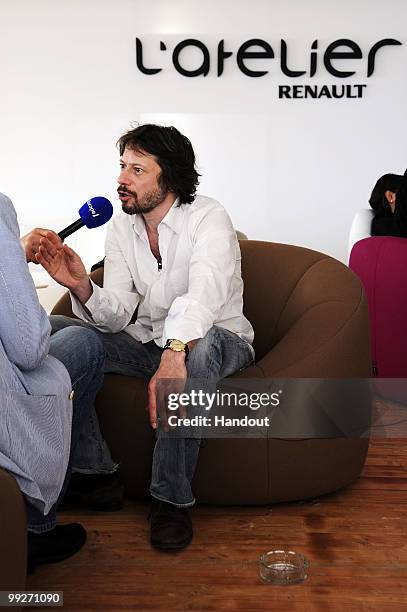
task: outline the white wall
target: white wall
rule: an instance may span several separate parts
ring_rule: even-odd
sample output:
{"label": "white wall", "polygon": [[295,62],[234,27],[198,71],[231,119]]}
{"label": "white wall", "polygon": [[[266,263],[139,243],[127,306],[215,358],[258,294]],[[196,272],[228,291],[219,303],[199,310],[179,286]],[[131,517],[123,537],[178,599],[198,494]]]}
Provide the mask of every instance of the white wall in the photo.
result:
{"label": "white wall", "polygon": [[[402,0],[254,0],[250,3],[245,0],[154,0],[0,0],[0,64],[2,91],[0,101],[0,190],[12,197],[24,226],[47,225],[59,230],[61,222],[75,220],[78,207],[91,196],[104,195],[116,202],[118,159],[115,142],[134,120],[173,123],[189,136],[197,152],[202,179],[200,192],[218,198],[228,209],[236,226],[252,238],[304,245],[346,260],[347,236],[354,212],[365,205],[376,177],[387,171],[402,172],[407,164],[406,143],[407,63],[407,4]],[[158,51],[158,40],[165,40],[170,46],[188,37],[200,38],[214,52],[221,37],[234,52],[247,38],[263,38],[271,43],[278,57],[281,37],[289,43],[289,64],[301,68],[314,39],[318,38],[321,51],[333,40],[345,37],[357,41],[365,55],[374,42],[390,36],[402,41],[404,46],[389,48],[378,54],[375,74],[369,79],[361,72],[349,79],[333,79],[322,67],[315,78],[287,79],[280,71],[278,58],[259,62],[271,70],[264,78],[248,78],[238,71],[234,57],[226,63],[221,79],[214,70],[205,78],[185,78],[176,73]],[[363,100],[278,100],[275,94],[279,83],[343,83],[368,83]],[[136,69],[135,36],[144,41],[146,65],[164,61],[165,69],[159,76],[144,76]],[[93,230],[91,251],[86,235],[77,242],[78,251],[90,262],[101,257],[103,230]],[[366,63],[354,60],[336,66],[362,66]]]}

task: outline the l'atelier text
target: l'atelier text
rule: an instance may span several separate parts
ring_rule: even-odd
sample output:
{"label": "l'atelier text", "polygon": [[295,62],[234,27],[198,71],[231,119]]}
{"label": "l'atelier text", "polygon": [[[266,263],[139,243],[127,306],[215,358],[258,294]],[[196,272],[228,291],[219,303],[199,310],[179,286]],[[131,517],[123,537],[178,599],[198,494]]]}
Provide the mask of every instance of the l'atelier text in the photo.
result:
{"label": "l'atelier text", "polygon": [[[216,65],[216,76],[220,77],[224,73],[225,63],[234,62],[231,58],[235,55],[235,61],[238,68],[245,76],[255,78],[263,77],[270,73],[268,67],[275,68],[276,64],[276,56],[273,46],[268,42],[262,39],[253,38],[242,43],[236,52],[227,47],[223,39],[219,41],[216,52],[211,51],[202,41],[192,38],[188,38],[176,44],[172,51],[171,57],[173,66],[178,73],[185,77],[193,77],[206,76],[214,73],[213,65]],[[358,73],[369,78],[374,74],[377,58],[379,53],[384,53],[386,47],[403,45],[400,41],[392,38],[381,39],[373,44],[367,53],[353,40],[343,38],[334,41],[327,45],[323,53],[319,49],[319,41],[314,39],[309,50],[305,50],[303,65],[294,67],[289,62],[289,50],[287,42],[282,38],[280,41],[279,65],[282,73],[289,78],[295,78],[305,76],[312,78],[320,71],[320,67],[325,69],[327,73],[336,78],[348,78]],[[136,58],[138,70],[146,75],[156,75],[164,69],[158,65],[152,66],[152,60],[148,66],[143,45],[141,38],[136,38]],[[185,59],[191,49],[198,50],[198,61],[196,67],[186,66]],[[338,66],[337,60],[358,60],[358,70],[347,70]],[[260,70],[257,63],[256,69],[250,64],[251,60],[264,60],[264,69]],[[160,53],[167,53],[167,43],[160,40],[159,47]],[[152,53],[150,44],[147,53]]]}

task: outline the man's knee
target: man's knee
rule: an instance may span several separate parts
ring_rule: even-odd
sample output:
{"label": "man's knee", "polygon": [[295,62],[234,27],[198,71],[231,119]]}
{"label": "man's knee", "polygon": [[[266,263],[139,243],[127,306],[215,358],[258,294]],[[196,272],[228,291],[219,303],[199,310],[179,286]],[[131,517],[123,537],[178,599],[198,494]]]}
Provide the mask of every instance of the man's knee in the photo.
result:
{"label": "man's knee", "polygon": [[190,353],[189,359],[187,361],[187,369],[190,376],[195,374],[195,372],[201,373],[203,368],[207,366],[209,362],[219,362],[220,366],[221,358],[221,345],[219,335],[219,327],[213,326],[202,339],[200,338]]}
{"label": "man's knee", "polygon": [[204,337],[199,339],[193,350],[197,350],[196,354],[206,355],[212,351],[213,351],[215,347],[220,347],[222,338],[222,334],[223,330],[216,326],[212,326]]}
{"label": "man's knee", "polygon": [[79,320],[74,318],[63,315],[49,315],[49,319],[51,326],[52,334],[63,329],[67,327],[73,326],[77,326],[80,324]]}
{"label": "man's knee", "polygon": [[215,377],[219,374],[222,378],[228,376],[248,365],[253,358],[252,354],[253,352],[249,344],[239,338],[236,334],[218,326],[213,326],[207,333],[204,338],[200,339],[192,350],[187,363],[188,376],[193,377]]}
{"label": "man's knee", "polygon": [[105,357],[105,349],[104,344],[100,336],[95,330],[88,328],[73,327],[68,331],[76,333],[81,343],[78,350],[80,350],[88,356],[89,360],[99,361],[102,367]]}
{"label": "man's knee", "polygon": [[105,350],[103,342],[94,329],[70,325],[55,331],[51,338],[50,354],[60,359],[64,362],[64,356],[75,357],[79,362],[102,368],[105,357]]}

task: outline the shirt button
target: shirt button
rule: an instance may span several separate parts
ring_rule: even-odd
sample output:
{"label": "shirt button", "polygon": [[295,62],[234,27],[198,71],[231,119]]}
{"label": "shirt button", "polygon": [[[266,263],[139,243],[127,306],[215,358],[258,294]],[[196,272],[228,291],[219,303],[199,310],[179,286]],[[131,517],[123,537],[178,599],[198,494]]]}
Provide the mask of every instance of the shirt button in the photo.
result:
{"label": "shirt button", "polygon": [[73,400],[74,396],[74,390],[71,390],[70,394],[69,395],[69,400]]}

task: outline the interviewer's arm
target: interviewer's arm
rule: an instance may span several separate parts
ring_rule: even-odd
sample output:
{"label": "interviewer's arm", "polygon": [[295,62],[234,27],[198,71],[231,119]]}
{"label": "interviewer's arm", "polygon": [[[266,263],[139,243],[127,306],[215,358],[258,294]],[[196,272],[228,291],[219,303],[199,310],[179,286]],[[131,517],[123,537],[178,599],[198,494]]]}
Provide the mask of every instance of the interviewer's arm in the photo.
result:
{"label": "interviewer's arm", "polygon": [[0,338],[9,360],[22,370],[30,370],[39,366],[48,353],[50,330],[50,326],[47,315],[39,303],[32,278],[29,272],[24,253],[20,244],[18,225],[15,210],[9,198],[0,193],[0,243],[1,247],[0,268],[0,301],[1,305],[0,328]]}

